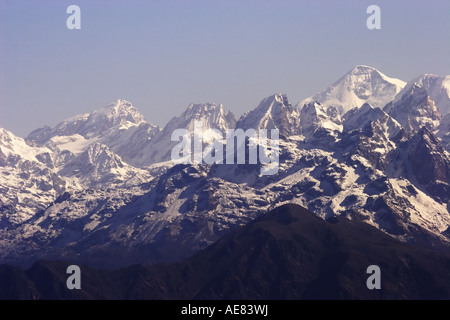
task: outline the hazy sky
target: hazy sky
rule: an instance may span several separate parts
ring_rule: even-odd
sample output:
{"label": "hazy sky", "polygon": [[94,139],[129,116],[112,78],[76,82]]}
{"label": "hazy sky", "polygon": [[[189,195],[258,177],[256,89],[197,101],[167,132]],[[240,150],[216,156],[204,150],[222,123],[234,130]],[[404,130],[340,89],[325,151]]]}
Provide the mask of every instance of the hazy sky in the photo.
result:
{"label": "hazy sky", "polygon": [[[276,92],[286,93],[293,104],[325,88],[359,63],[372,66],[389,76],[407,81],[423,73],[450,74],[450,0],[406,1],[356,0],[352,1],[248,0],[160,0],[87,1],[41,0],[0,0],[0,125],[20,136],[25,136],[32,130],[46,124],[52,126],[68,117],[102,107],[119,98],[126,99],[133,103],[150,122],[162,126],[172,117],[178,115],[191,103],[213,102],[222,104],[239,116],[244,112],[253,108],[264,98]],[[370,30],[365,26],[368,15],[365,10],[371,3],[381,7],[381,30]],[[81,30],[70,30],[66,28],[67,6],[75,4],[81,8]]]}

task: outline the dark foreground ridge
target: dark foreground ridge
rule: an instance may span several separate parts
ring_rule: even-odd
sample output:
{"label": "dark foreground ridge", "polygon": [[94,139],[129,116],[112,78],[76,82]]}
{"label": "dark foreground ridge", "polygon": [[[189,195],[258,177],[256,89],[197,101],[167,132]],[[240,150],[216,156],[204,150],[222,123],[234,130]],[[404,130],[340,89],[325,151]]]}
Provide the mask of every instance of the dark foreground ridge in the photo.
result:
{"label": "dark foreground ridge", "polygon": [[[66,286],[66,268],[70,263],[60,261],[54,262],[38,262],[26,271],[7,265],[0,265],[0,299],[450,299],[450,254],[440,253],[399,242],[366,223],[340,218],[329,221],[324,221],[300,206],[291,204],[278,207],[245,226],[234,231],[199,253],[179,263],[146,266],[138,265],[118,270],[108,271],[81,266],[81,290],[69,290]],[[378,265],[381,270],[381,289],[369,290],[365,283],[369,276],[366,272],[368,265]]]}

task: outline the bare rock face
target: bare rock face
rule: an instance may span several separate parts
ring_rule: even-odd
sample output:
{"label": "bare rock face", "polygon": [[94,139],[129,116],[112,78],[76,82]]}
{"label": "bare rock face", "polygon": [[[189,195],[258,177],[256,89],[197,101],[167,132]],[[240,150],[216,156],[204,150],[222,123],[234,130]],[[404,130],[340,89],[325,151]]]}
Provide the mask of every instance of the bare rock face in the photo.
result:
{"label": "bare rock face", "polygon": [[450,152],[450,113],[449,113],[444,116],[440,122],[439,127],[438,125],[436,136],[440,138],[442,142],[445,149]]}
{"label": "bare rock face", "polygon": [[424,127],[430,130],[435,130],[438,126],[441,115],[433,100],[429,96],[426,89],[416,84],[409,89],[411,90],[404,93],[400,100],[396,102],[392,102],[385,106],[384,110],[395,119],[407,130],[411,132],[417,131]]}
{"label": "bare rock face", "polygon": [[444,150],[439,140],[427,129],[423,128],[407,142],[406,149],[408,152],[408,158],[411,164],[411,170],[418,182],[425,186],[426,190],[434,197],[445,203],[450,200],[450,187],[449,183],[450,179],[450,160]]}

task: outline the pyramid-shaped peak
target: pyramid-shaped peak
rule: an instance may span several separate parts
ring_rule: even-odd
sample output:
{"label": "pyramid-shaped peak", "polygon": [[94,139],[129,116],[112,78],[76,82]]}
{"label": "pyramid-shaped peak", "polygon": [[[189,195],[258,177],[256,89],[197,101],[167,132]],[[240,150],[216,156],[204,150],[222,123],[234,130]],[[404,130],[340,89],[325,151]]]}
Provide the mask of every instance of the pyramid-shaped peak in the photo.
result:
{"label": "pyramid-shaped peak", "polygon": [[89,114],[89,121],[97,121],[100,119],[106,119],[115,123],[119,123],[123,121],[129,121],[133,123],[138,124],[145,121],[144,116],[133,106],[131,102],[123,99],[119,99],[105,107],[95,110]]}
{"label": "pyramid-shaped peak", "polygon": [[127,107],[132,107],[132,103],[124,99],[120,99],[120,98],[118,99],[113,103],[111,105]]}
{"label": "pyramid-shaped peak", "polygon": [[418,131],[424,126],[433,131],[438,127],[441,115],[435,103],[428,94],[428,92],[422,83],[413,83],[408,88],[408,90],[402,90],[402,94],[401,99],[388,104],[382,109],[394,118],[408,131]]}
{"label": "pyramid-shaped peak", "polygon": [[357,65],[334,84],[339,83],[342,79],[346,79],[350,78],[354,81],[363,83],[367,81],[372,81],[376,79],[385,82],[394,84],[402,88],[406,85],[406,82],[398,79],[389,77],[387,76],[377,69],[373,67],[365,65]]}
{"label": "pyramid-shaped peak", "polygon": [[169,134],[176,128],[184,128],[189,130],[193,129],[194,123],[196,121],[201,121],[204,128],[214,128],[222,130],[225,130],[229,128],[234,128],[236,121],[234,115],[230,112],[226,113],[222,104],[217,104],[209,102],[207,103],[195,104],[191,103],[187,108],[180,116],[172,118],[166,125],[164,129],[165,133],[162,134]]}
{"label": "pyramid-shaped peak", "polygon": [[439,149],[439,152],[443,152],[441,143],[440,142],[432,132],[430,129],[425,126],[423,126],[413,135],[409,141],[410,144],[420,148],[424,147],[430,149]]}
{"label": "pyramid-shaped peak", "polygon": [[236,125],[237,128],[241,128],[245,130],[250,129],[279,129],[281,134],[286,136],[300,134],[299,117],[298,110],[294,109],[287,98],[286,94],[277,93],[263,99],[256,108],[242,115],[237,124]]}
{"label": "pyramid-shaped peak", "polygon": [[250,113],[258,114],[261,116],[268,113],[277,113],[284,112],[283,110],[287,110],[292,111],[292,106],[288,99],[286,94],[277,93],[263,99],[259,104],[256,109],[252,110]]}
{"label": "pyramid-shaped peak", "polygon": [[94,113],[97,112],[103,111],[112,113],[113,112],[121,111],[134,110],[132,111],[137,110],[132,104],[132,103],[126,100],[122,99],[117,99],[117,100],[111,103],[105,107],[100,108],[93,111]]}
{"label": "pyramid-shaped peak", "polygon": [[370,73],[375,72],[373,71],[380,72],[377,69],[366,65],[356,65],[349,73],[355,74],[353,73]]}
{"label": "pyramid-shaped peak", "polygon": [[397,85],[402,88],[404,87],[406,83],[398,79],[388,77],[377,69],[376,68],[364,65],[357,65],[339,80],[334,84],[336,84],[345,79],[348,81],[350,78],[350,82],[356,83],[364,85],[364,83],[369,82],[374,85],[379,81],[386,83],[391,83]]}
{"label": "pyramid-shaped peak", "polygon": [[328,87],[313,96],[307,98],[300,102],[300,105],[315,101],[327,106],[332,106],[337,107],[340,113],[343,114],[355,107],[359,108],[366,102],[372,106],[381,108],[394,99],[394,98],[406,84],[404,81],[397,79],[388,77],[376,69],[372,67],[364,65],[358,65],[351,70]]}
{"label": "pyramid-shaped peak", "polygon": [[423,87],[426,91],[429,96],[435,103],[441,114],[446,115],[444,114],[450,113],[450,76],[442,76],[431,74],[423,74],[412,80],[408,82],[406,86],[399,92],[395,98],[395,102],[401,100],[405,94],[410,93],[412,88],[417,85]]}
{"label": "pyramid-shaped peak", "polygon": [[[413,107],[417,105],[418,104],[424,103],[430,105],[435,105],[434,101],[430,99],[430,98],[427,91],[421,83],[417,82],[416,82],[402,95],[401,100],[396,102],[396,104],[403,103],[401,102],[407,103],[408,107]],[[436,112],[438,112],[437,109]],[[403,102],[406,101],[408,102]]]}
{"label": "pyramid-shaped peak", "polygon": [[[360,128],[369,122],[374,121],[381,118],[385,118],[386,121],[389,115],[379,107],[372,107],[369,103],[365,103],[359,108],[354,108],[350,110],[343,115],[344,125],[347,127],[351,126],[353,128]],[[396,122],[394,126],[399,126]]]}
{"label": "pyramid-shaped peak", "polygon": [[374,109],[370,104],[366,102],[367,103],[364,103],[361,107],[361,109],[365,110],[369,110]]}
{"label": "pyramid-shaped peak", "polygon": [[285,93],[276,93],[262,100],[262,101],[260,104],[260,105],[264,103],[262,102],[276,102],[285,106],[289,106],[291,105]]}

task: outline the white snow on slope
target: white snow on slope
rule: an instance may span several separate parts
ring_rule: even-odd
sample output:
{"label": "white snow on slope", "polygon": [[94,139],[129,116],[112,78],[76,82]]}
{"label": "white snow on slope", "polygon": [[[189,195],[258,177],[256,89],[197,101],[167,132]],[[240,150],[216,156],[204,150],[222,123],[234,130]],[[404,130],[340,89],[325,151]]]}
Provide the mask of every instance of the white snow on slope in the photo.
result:
{"label": "white snow on slope", "polygon": [[412,87],[416,86],[423,87],[427,92],[430,97],[435,103],[439,111],[443,116],[450,113],[450,75],[445,76],[441,76],[430,74],[424,74],[408,82],[405,87],[401,90],[395,98],[395,102],[400,101],[403,95],[411,91]]}
{"label": "white snow on slope", "polygon": [[298,106],[301,108],[304,104],[312,102],[318,102],[326,106],[334,106],[339,108],[342,114],[355,107],[360,108],[364,103],[368,103],[372,106],[382,108],[395,97],[406,84],[404,81],[394,78],[390,78],[374,68],[362,65],[358,65],[348,73],[334,83],[329,87],[323,90],[314,96],[307,98],[300,102]]}

